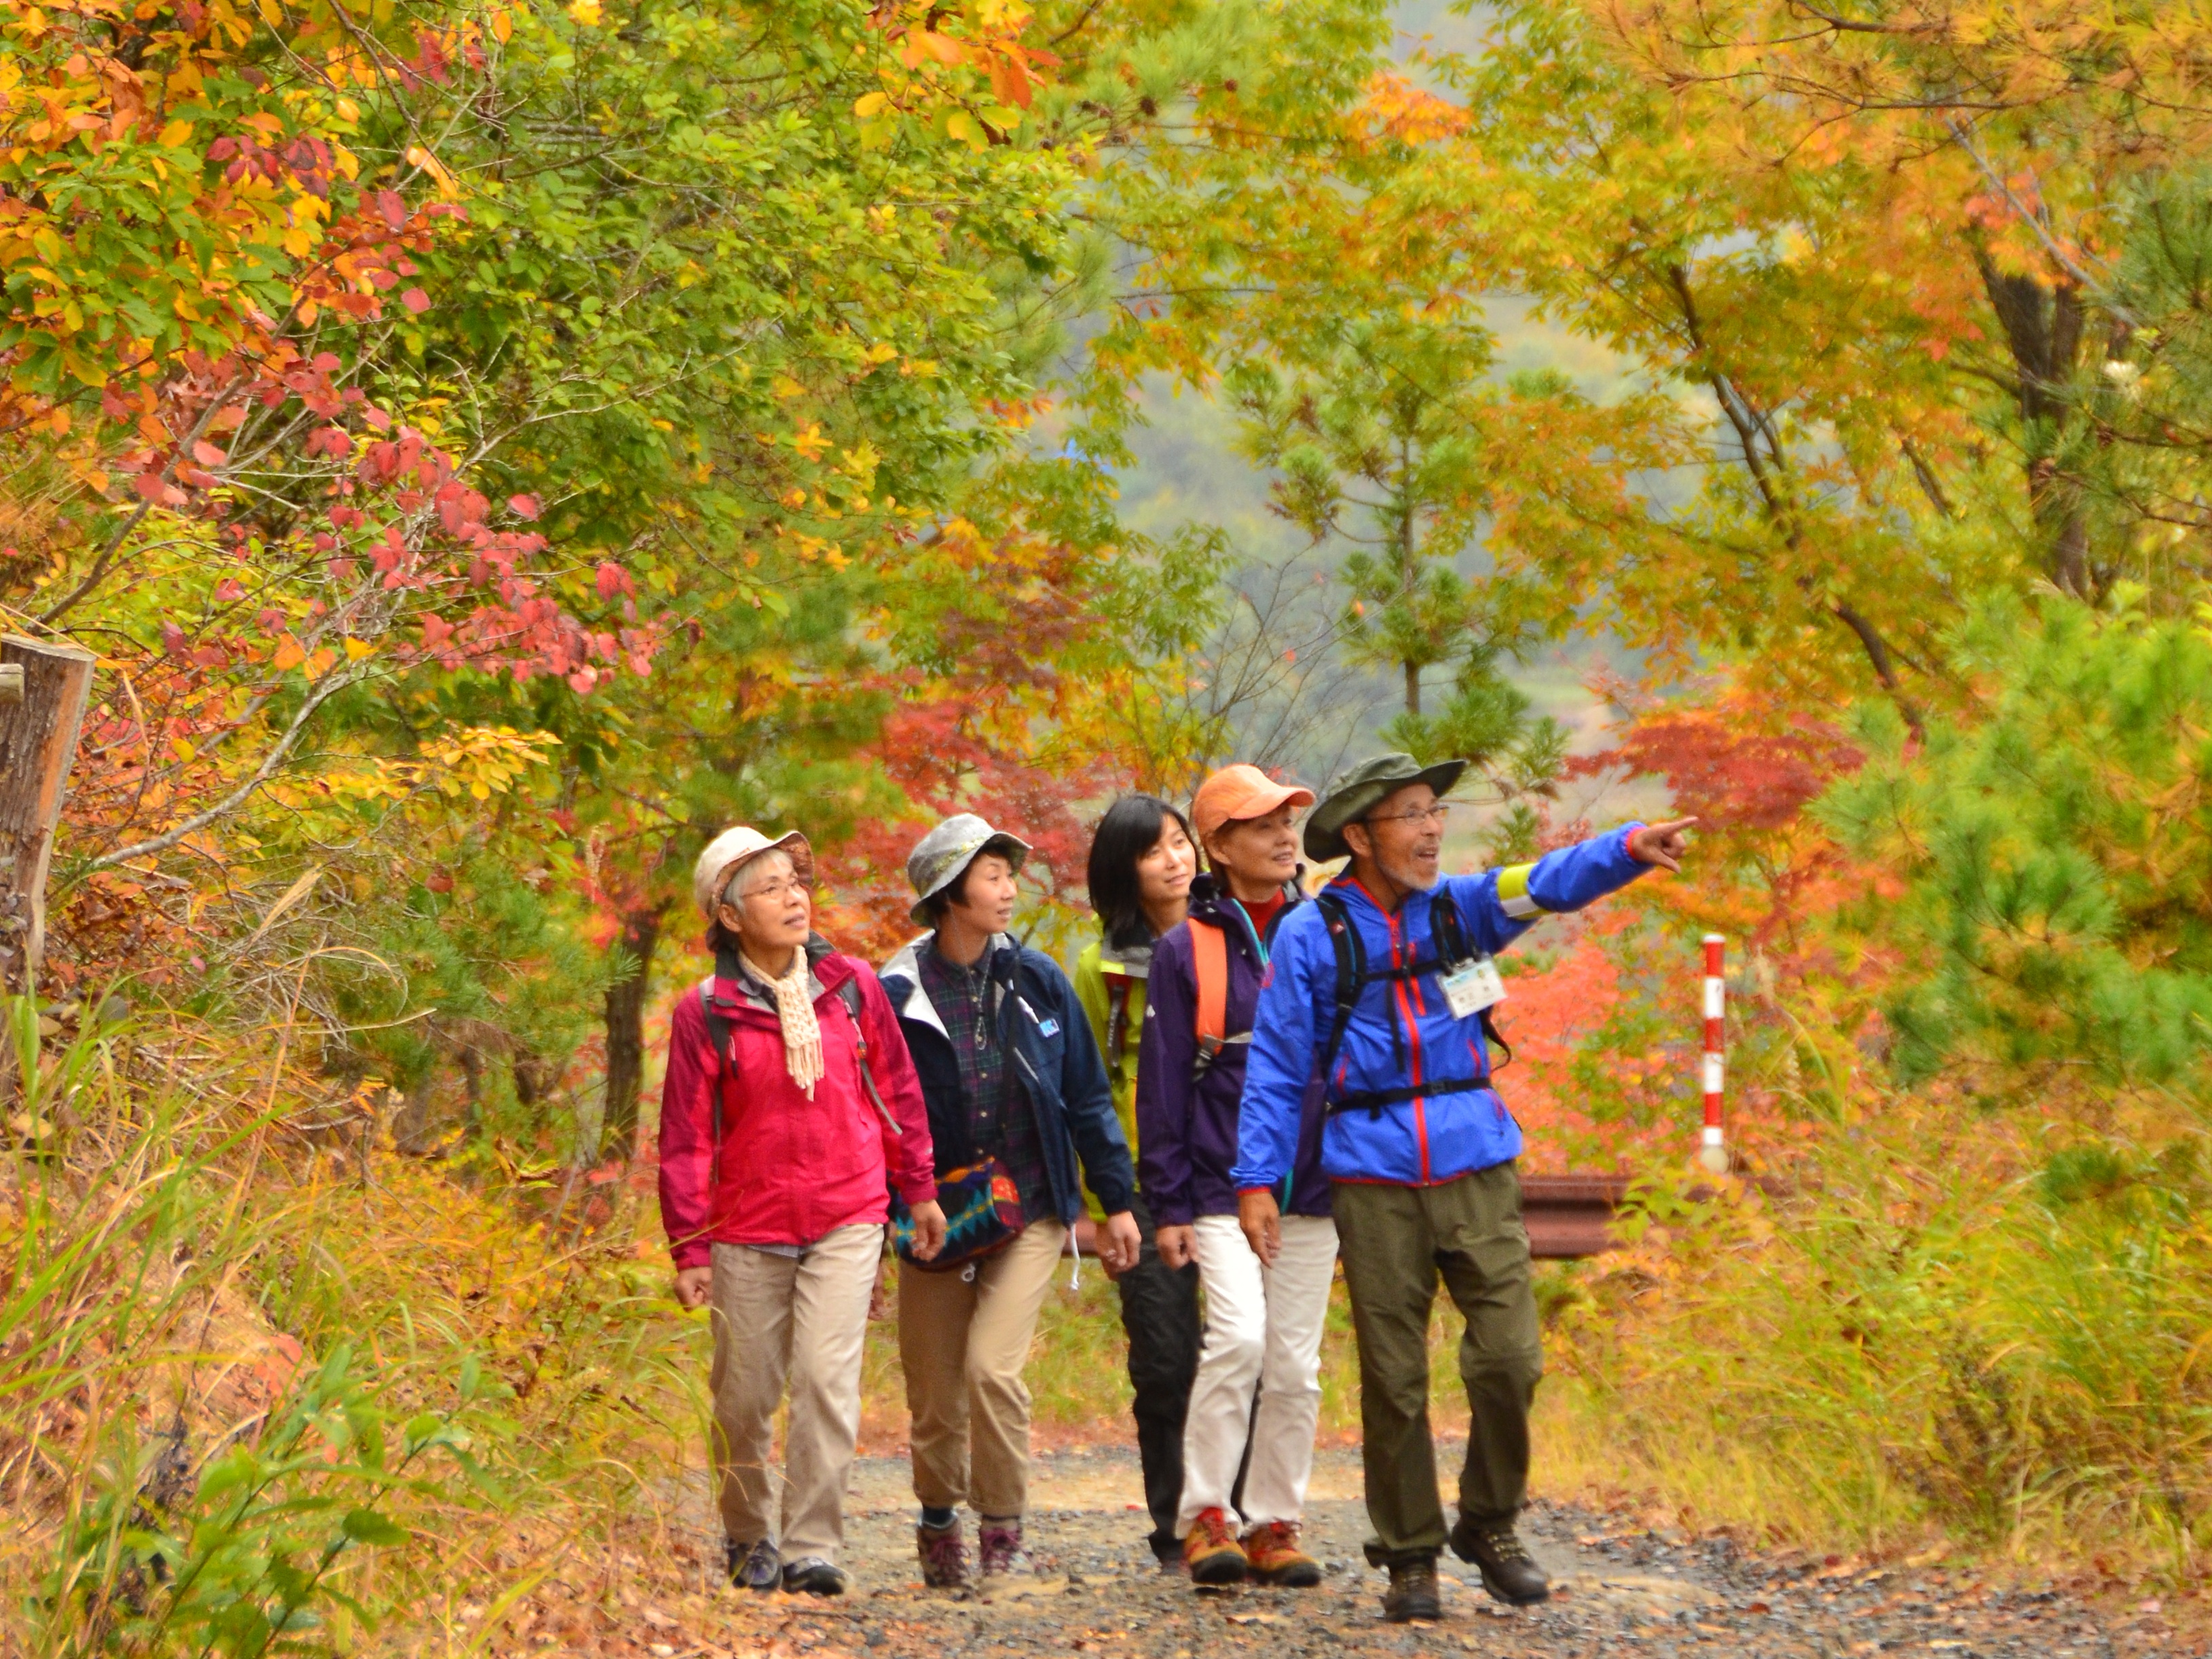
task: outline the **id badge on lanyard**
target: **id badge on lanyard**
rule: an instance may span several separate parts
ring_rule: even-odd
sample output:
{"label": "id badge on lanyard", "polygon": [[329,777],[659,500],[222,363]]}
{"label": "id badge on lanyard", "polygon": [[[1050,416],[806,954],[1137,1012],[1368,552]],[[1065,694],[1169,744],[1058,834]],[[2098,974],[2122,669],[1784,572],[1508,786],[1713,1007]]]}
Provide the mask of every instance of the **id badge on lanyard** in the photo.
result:
{"label": "id badge on lanyard", "polygon": [[1498,1004],[1506,998],[1505,986],[1493,957],[1484,954],[1439,975],[1438,981],[1454,1018],[1465,1018]]}

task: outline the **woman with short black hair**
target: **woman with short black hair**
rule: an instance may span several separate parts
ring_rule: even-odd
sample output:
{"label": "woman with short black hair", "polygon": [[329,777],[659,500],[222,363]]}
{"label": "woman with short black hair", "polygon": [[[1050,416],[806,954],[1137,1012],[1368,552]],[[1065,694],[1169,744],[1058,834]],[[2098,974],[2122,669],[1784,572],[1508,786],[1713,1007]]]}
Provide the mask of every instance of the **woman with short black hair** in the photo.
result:
{"label": "woman with short black hair", "polygon": [[[1081,952],[1073,980],[1106,1060],[1115,1107],[1134,1157],[1137,1150],[1134,1100],[1140,1032],[1146,1012],[1149,964],[1155,941],[1182,921],[1197,856],[1187,820],[1173,805],[1150,794],[1130,794],[1115,800],[1098,823],[1088,858],[1088,885],[1103,936]],[[1116,1279],[1129,1345],[1128,1366],[1147,1505],[1154,1527],[1149,1542],[1164,1571],[1182,1571],[1184,1559],[1174,1529],[1182,1487],[1184,1420],[1200,1350],[1197,1267],[1170,1268],[1161,1261],[1153,1243],[1155,1222],[1139,1195],[1134,1210],[1145,1241],[1139,1262]]]}

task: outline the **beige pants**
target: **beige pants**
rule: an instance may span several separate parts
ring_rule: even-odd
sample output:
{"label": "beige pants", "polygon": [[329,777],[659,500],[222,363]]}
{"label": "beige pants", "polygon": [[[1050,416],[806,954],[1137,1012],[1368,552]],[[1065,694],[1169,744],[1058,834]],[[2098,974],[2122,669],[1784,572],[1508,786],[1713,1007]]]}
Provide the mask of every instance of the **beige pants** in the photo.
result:
{"label": "beige pants", "polygon": [[860,1429],[863,1349],[871,1296],[884,1233],[882,1225],[853,1225],[833,1231],[796,1259],[739,1245],[714,1244],[712,1254],[714,1451],[720,1510],[727,1538],[744,1545],[776,1536],[772,1475],[774,1419],[788,1378],[791,1399],[784,1458],[780,1551],[787,1560],[815,1555],[835,1562],[842,1537],[842,1501]]}
{"label": "beige pants", "polygon": [[1008,1247],[964,1272],[925,1273],[902,1262],[899,1287],[899,1335],[911,1418],[910,1443],[915,1496],[927,1507],[949,1508],[967,1500],[980,1516],[1013,1519],[1026,1512],[1030,1396],[1022,1376],[1042,1303],[1065,1245],[1066,1228],[1055,1220],[1031,1222]]}

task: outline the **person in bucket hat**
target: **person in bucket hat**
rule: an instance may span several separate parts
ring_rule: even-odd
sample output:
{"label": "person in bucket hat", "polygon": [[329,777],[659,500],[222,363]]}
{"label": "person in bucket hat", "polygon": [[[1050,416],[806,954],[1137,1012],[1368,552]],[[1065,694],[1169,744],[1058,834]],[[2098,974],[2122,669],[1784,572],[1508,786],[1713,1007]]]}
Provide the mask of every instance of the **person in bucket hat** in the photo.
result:
{"label": "person in bucket hat", "polygon": [[915,1494],[922,1508],[915,1538],[926,1584],[946,1589],[965,1584],[969,1571],[957,1507],[969,1502],[979,1516],[978,1555],[983,1588],[1035,1571],[1024,1538],[1030,1457],[1030,1396],[1022,1376],[1046,1289],[1090,1188],[1106,1212],[1098,1253],[1112,1273],[1134,1265],[1139,1252],[1131,1156],[1114,1109],[1107,1072],[1073,985],[1054,960],[1017,942],[1008,932],[1027,844],[973,814],[959,814],[925,835],[907,861],[918,921],[931,930],[887,963],[882,973],[921,1079],[940,1182],[990,1163],[994,1193],[1004,1180],[1018,1194],[1020,1228],[991,1250],[945,1272],[901,1261],[898,1291],[900,1346],[912,1419],[909,1436]]}
{"label": "person in bucket hat", "polygon": [[[1475,1565],[1492,1597],[1519,1605],[1547,1599],[1549,1582],[1516,1537],[1528,1466],[1528,1413],[1541,1366],[1540,1336],[1516,1168],[1522,1137],[1492,1084],[1490,1010],[1505,994],[1492,957],[1544,915],[1577,909],[1656,867],[1678,871],[1692,820],[1620,828],[1527,863],[1463,877],[1440,873],[1448,790],[1466,764],[1390,754],[1360,763],[1333,782],[1309,818],[1304,845],[1313,858],[1349,856],[1349,867],[1279,927],[1250,1045],[1233,1178],[1243,1231],[1262,1261],[1274,1262],[1285,1243],[1275,1188],[1295,1164],[1310,1089],[1319,1079],[1326,1113],[1321,1143],[1358,1351],[1370,1561],[1390,1571],[1384,1616],[1396,1622],[1439,1616],[1435,1559],[1444,1546]],[[1473,1414],[1456,1522],[1445,1530],[1430,1433],[1427,1333],[1439,1278],[1467,1322],[1459,1360]]]}
{"label": "person in bucket hat", "polygon": [[[713,1450],[729,1577],[744,1588],[842,1594],[842,1501],[860,1427],[864,1334],[884,1239],[889,1190],[896,1186],[933,1254],[943,1239],[926,1105],[891,1005],[867,964],[836,951],[811,927],[812,854],[799,831],[772,837],[740,825],[714,838],[695,864],[693,893],[706,921],[716,969],[673,1012],[659,1133],[659,1200],[683,1305],[711,1310]],[[774,1499],[775,1418],[789,1383],[781,1513]]]}

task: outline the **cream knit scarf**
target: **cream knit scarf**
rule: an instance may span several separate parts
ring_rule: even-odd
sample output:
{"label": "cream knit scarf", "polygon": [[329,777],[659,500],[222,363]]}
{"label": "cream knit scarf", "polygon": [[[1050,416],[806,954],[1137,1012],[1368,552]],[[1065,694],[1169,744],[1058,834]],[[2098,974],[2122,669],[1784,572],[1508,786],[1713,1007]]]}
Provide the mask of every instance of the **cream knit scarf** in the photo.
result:
{"label": "cream knit scarf", "polygon": [[794,951],[791,969],[781,979],[775,978],[745,955],[746,968],[774,994],[785,1049],[787,1069],[792,1081],[812,1100],[816,1085],[826,1073],[821,1034],[810,993],[811,970],[805,950]]}

